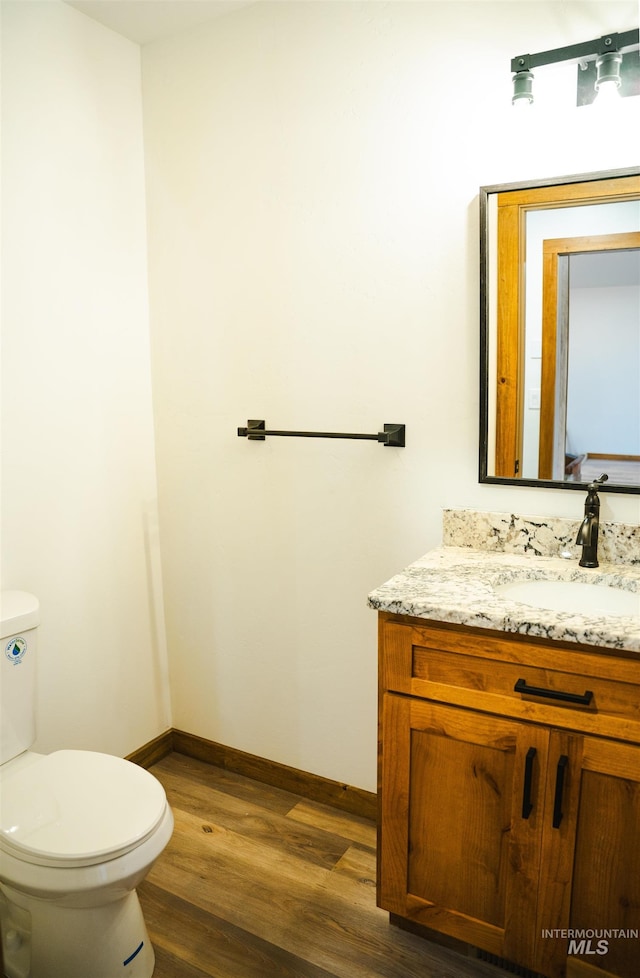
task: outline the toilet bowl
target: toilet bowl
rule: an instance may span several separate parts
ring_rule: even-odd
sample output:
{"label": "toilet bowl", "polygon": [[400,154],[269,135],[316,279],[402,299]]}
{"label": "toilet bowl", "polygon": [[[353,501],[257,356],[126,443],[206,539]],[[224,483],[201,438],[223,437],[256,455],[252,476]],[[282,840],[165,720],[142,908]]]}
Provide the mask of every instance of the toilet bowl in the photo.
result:
{"label": "toilet bowl", "polygon": [[130,763],[109,755],[80,751],[61,751],[48,755],[29,754],[0,768],[1,815],[0,824],[0,891],[3,895],[2,932],[5,970],[8,978],[114,978],[118,975],[147,978],[153,974],[154,956],[135,890],[171,838],[173,818],[161,785],[152,775]]}
{"label": "toilet bowl", "polygon": [[29,629],[16,630],[17,619],[7,642],[6,591],[2,611],[2,724],[3,744],[11,742],[10,757],[3,753],[0,768],[0,917],[5,974],[10,978],[151,978],[154,968],[154,955],[135,889],[170,840],[174,820],[161,783],[147,771],[121,758],[91,751],[61,750],[45,755],[15,748],[22,738],[14,733],[22,721],[11,721],[17,704],[5,702],[6,683],[29,688],[25,672],[15,675],[35,646],[33,620],[28,618]]}

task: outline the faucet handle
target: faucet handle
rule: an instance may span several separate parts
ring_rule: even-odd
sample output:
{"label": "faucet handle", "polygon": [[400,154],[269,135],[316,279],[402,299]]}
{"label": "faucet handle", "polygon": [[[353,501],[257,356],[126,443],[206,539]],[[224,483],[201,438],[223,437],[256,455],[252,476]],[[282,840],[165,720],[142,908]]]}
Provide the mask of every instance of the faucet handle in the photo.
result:
{"label": "faucet handle", "polygon": [[608,474],[604,473],[598,478],[593,480],[593,482],[588,485],[588,489],[593,490],[597,490],[604,482],[608,481]]}

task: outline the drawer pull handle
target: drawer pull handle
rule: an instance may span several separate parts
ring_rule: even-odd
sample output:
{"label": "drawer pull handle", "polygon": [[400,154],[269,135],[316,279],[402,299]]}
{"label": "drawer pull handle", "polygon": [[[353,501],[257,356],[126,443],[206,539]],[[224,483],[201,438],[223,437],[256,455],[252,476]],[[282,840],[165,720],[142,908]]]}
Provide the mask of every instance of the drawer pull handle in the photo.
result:
{"label": "drawer pull handle", "polygon": [[533,686],[527,686],[526,679],[518,679],[514,687],[514,691],[520,693],[525,693],[531,695],[583,705],[589,705],[593,697],[592,691],[587,691],[583,694],[579,694]]}
{"label": "drawer pull handle", "polygon": [[552,828],[559,828],[563,817],[562,807],[564,784],[565,773],[568,763],[568,755],[561,755],[558,762],[556,776],[553,816]]}
{"label": "drawer pull handle", "polygon": [[522,807],[522,819],[528,819],[533,809],[533,804],[531,800],[533,765],[534,759],[536,755],[536,748],[530,747],[527,752],[525,761],[524,784]]}

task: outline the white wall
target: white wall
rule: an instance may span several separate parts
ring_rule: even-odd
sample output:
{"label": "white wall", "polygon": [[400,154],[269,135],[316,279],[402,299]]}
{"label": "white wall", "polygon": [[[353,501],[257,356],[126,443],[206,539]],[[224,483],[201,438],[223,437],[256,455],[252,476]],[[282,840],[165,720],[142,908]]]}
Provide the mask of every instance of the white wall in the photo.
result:
{"label": "white wall", "polygon": [[37,750],[77,747],[125,754],[153,738],[170,724],[161,622],[152,598],[160,599],[154,452],[149,359],[143,147],[139,48],[59,2],[2,3],[2,100],[3,287],[2,308],[2,587],[30,590],[41,599]]}
{"label": "white wall", "polygon": [[[552,127],[544,113],[522,120],[510,111],[509,59],[520,50],[539,50],[637,24],[635,3],[550,3],[261,3],[144,50],[144,94],[156,445],[159,464],[162,553],[176,727],[366,789],[375,787],[376,623],[365,594],[440,539],[444,505],[574,517],[582,504],[577,493],[480,486],[477,481],[478,357],[478,185],[636,163],[629,102],[620,106],[614,140],[605,139],[590,109],[574,110]],[[145,214],[138,48],[61,3],[3,2],[3,586],[35,590],[43,604],[39,750],[73,746],[127,753],[171,723],[164,676],[147,325]],[[389,420],[407,423],[407,448],[398,451],[370,443],[275,439],[260,445],[236,438],[236,427],[261,416],[274,427],[374,431]],[[640,522],[640,497],[603,495],[603,518]]]}
{"label": "white wall", "polygon": [[[259,3],[193,32],[142,49],[149,226],[151,325],[161,528],[175,726],[238,748],[369,789],[375,786],[376,724],[376,619],[366,607],[366,592],[440,541],[443,506],[578,517],[583,499],[574,492],[480,486],[477,480],[478,404],[478,186],[486,184],[636,164],[638,100],[625,100],[605,128],[592,108],[528,116],[511,111],[510,58],[523,51],[543,50],[637,25],[636,3]],[[386,421],[407,424],[407,448],[389,449],[370,443],[277,439],[251,444],[235,435],[248,418],[263,418],[274,428],[374,432]],[[639,522],[640,498],[608,494],[603,500],[603,518]]]}

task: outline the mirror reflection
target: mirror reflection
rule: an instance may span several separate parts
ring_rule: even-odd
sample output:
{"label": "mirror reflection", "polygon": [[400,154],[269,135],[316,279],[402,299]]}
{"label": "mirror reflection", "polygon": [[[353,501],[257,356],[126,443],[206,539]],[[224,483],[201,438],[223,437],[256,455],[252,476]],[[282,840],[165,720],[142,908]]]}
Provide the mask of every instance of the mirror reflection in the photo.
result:
{"label": "mirror reflection", "polygon": [[481,440],[480,481],[581,487],[605,470],[609,474],[608,490],[640,493],[640,172],[636,169],[532,183],[481,188],[482,272]]}

